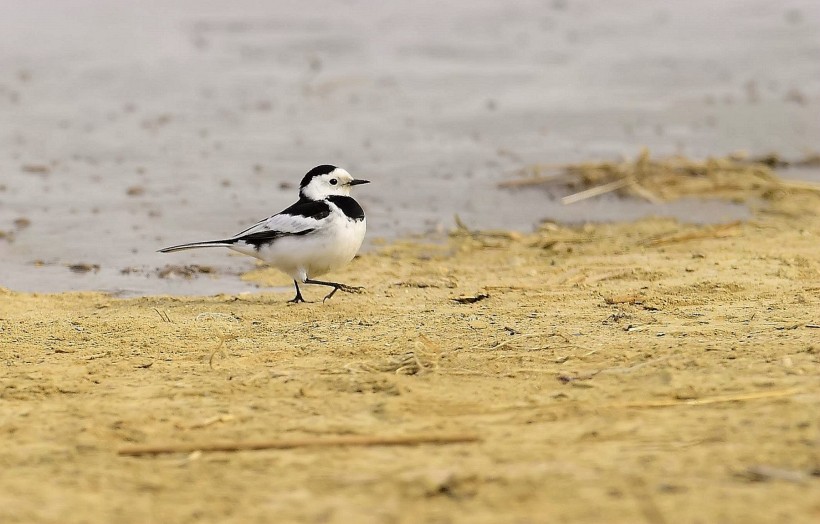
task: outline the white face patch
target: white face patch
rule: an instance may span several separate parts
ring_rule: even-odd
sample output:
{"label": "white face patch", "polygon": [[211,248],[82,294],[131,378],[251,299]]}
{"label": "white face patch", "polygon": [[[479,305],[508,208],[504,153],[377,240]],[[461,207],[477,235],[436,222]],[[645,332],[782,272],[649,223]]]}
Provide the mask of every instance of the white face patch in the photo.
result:
{"label": "white face patch", "polygon": [[308,184],[301,189],[301,194],[305,197],[312,200],[322,200],[332,195],[349,196],[351,187],[349,183],[353,181],[353,177],[345,170],[341,168],[336,168],[332,172],[318,176],[314,176]]}

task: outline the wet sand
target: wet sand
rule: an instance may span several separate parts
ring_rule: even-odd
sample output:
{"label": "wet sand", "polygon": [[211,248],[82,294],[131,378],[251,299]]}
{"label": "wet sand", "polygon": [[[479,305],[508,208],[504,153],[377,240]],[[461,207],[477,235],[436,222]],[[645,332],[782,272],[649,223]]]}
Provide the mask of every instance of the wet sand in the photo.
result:
{"label": "wet sand", "polygon": [[[334,278],[368,288],[366,294],[340,294],[322,304],[323,290],[306,289],[309,304],[287,305],[293,291],[194,298],[163,296],[121,299],[94,293],[30,294],[0,291],[2,436],[9,444],[0,451],[0,519],[4,522],[270,522],[730,522],[815,522],[820,514],[820,426],[817,419],[820,317],[820,197],[804,195],[776,203],[750,221],[712,226],[685,225],[665,218],[571,228],[547,223],[535,233],[456,231],[444,245],[394,241],[361,256]],[[426,436],[463,433],[481,438],[475,443],[191,453],[135,457],[117,456],[123,447],[355,436]],[[244,277],[262,285],[288,285],[279,274],[261,268]]]}

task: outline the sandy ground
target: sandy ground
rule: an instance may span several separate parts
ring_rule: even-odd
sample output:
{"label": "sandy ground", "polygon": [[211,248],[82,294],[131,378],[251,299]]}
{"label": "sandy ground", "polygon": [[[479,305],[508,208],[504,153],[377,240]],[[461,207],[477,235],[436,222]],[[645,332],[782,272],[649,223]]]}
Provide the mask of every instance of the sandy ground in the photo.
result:
{"label": "sandy ground", "polygon": [[[757,210],[714,200],[684,200],[662,205],[603,197],[562,208],[557,190],[498,190],[527,166],[634,156],[646,145],[656,155],[721,156],[738,149],[797,158],[816,149],[820,133],[819,4],[813,0],[656,3],[645,0],[445,3],[439,2],[299,4],[262,0],[113,3],[102,0],[0,2],[0,522],[409,522],[815,522],[820,520],[820,360],[820,201],[810,193],[771,200]],[[318,163],[335,163],[375,182],[359,194],[369,218],[371,248],[335,278],[368,291],[320,302],[324,290],[305,289],[311,304],[289,305],[289,281],[246,260],[211,251],[171,258],[154,252],[165,245],[228,235],[292,203],[301,174]],[[371,446],[120,456],[125,446],[232,443],[277,439],[473,435],[479,442],[398,447]],[[190,278],[160,278],[169,263],[209,267]],[[632,221],[651,213],[722,224],[698,227],[660,218]],[[560,223],[619,220],[612,225],[535,225],[545,218]],[[86,289],[145,297],[125,299],[102,293],[30,294]],[[817,167],[786,177],[820,181]],[[448,237],[455,212],[469,225]],[[412,234],[426,235],[423,242],[396,241]]]}
{"label": "sandy ground", "polygon": [[[444,244],[391,243],[361,257],[334,278],[368,288],[364,295],[341,294],[322,304],[322,290],[307,289],[310,304],[287,305],[292,291],[202,298],[150,297],[119,299],[91,292],[42,295],[0,291],[0,441],[0,520],[4,522],[651,522],[816,522],[820,517],[820,423],[818,419],[820,352],[820,200],[806,194],[786,204],[777,202],[749,222],[710,227],[685,225],[666,219],[570,228],[546,224],[535,234],[456,232]],[[117,456],[123,446],[342,436],[419,436],[467,433],[481,438],[477,443],[407,447],[356,447],[177,454],[135,457]],[[264,284],[287,285],[285,278],[260,268],[245,277]]]}

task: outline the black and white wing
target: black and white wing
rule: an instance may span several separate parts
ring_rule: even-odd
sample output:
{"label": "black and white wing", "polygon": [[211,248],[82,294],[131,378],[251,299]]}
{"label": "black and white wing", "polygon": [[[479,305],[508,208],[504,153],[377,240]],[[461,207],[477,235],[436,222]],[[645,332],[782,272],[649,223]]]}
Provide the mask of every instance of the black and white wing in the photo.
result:
{"label": "black and white wing", "polygon": [[283,236],[299,236],[309,234],[322,227],[322,222],[330,215],[331,209],[325,201],[316,201],[304,199],[299,201],[281,212],[268,218],[241,232],[230,239],[231,243],[243,242],[253,246],[258,249],[261,245],[268,244]]}
{"label": "black and white wing", "polygon": [[[250,246],[257,252],[261,246],[269,244],[282,237],[307,235],[314,232],[323,226],[323,222],[331,213],[330,207],[326,202],[303,199],[283,211],[264,220],[228,239],[189,243],[173,246],[159,250],[165,253],[199,248],[222,247],[229,247],[235,249],[242,245]],[[240,253],[246,250],[239,249]]]}

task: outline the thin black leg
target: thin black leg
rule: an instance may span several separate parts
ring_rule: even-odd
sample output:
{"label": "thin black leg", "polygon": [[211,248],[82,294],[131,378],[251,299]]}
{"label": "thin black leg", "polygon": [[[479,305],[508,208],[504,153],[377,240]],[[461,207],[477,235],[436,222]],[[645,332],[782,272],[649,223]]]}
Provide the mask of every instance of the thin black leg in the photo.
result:
{"label": "thin black leg", "polygon": [[299,288],[298,283],[295,279],[294,283],[296,290],[296,295],[293,299],[288,302],[293,303],[300,303],[305,302],[305,301],[302,296]]}
{"label": "thin black leg", "polygon": [[358,287],[350,286],[344,284],[338,283],[306,279],[304,283],[333,287],[333,289],[323,300],[323,302],[329,299],[339,290],[346,292],[353,293],[360,293],[363,289],[362,287]]}

